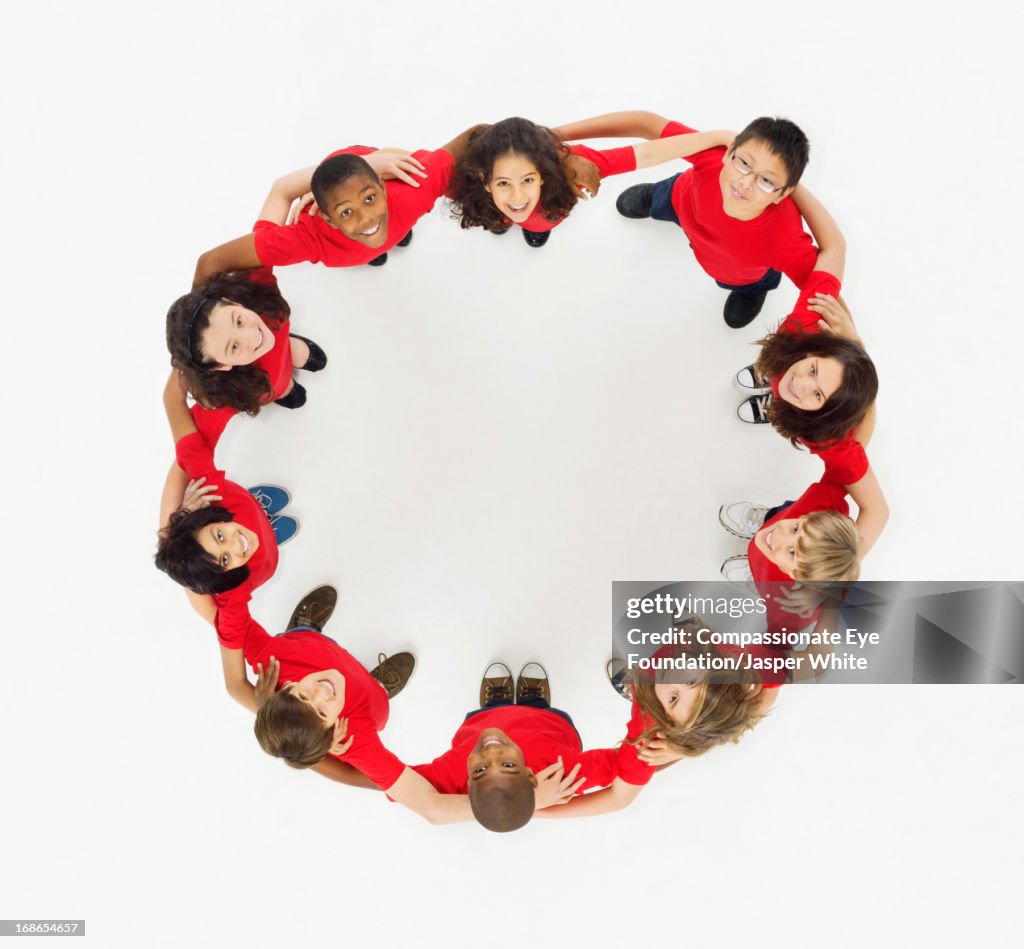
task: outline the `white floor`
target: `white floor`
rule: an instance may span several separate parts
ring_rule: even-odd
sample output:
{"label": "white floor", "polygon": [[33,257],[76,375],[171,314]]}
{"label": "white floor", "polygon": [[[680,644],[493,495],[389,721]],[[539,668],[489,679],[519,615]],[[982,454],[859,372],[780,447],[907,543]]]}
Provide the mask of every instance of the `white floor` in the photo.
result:
{"label": "white floor", "polygon": [[[1020,691],[1014,688],[786,688],[772,717],[741,743],[662,774],[627,812],[588,822],[544,822],[503,838],[474,827],[433,828],[384,799],[290,771],[258,751],[246,714],[223,694],[214,636],[151,563],[158,495],[172,451],[159,399],[167,368],[162,318],[205,248],[248,231],[273,178],[351,142],[435,148],[470,124],[519,113],[549,125],[619,108],[650,108],[700,127],[738,127],[762,112],[795,118],[813,140],[806,182],[837,215],[850,245],[845,292],[882,376],[878,431],[870,452],[894,515],[863,573],[871,579],[1021,580],[1019,224],[1023,208],[1016,38],[993,3],[947,12],[926,4],[657,4],[658,15],[627,15],[620,4],[472,8],[447,1],[433,4],[177,3],[158,14],[124,2],[36,9],[11,21],[1,69],[9,106],[3,155],[12,367],[4,509],[9,542],[0,720],[6,764],[0,918],[84,918],[93,946],[267,945],[360,937],[377,945],[613,945],[641,938],[695,946],[776,945],[1005,945],[1020,883]],[[367,663],[381,650],[414,649],[420,662],[411,685],[393,706],[388,743],[411,764],[443,751],[491,658],[547,663],[557,703],[573,713],[589,746],[619,739],[628,709],[605,685],[611,580],[707,579],[738,546],[716,524],[719,503],[740,498],[777,502],[818,477],[818,462],[735,420],[730,375],[752,355],[750,344],[797,296],[788,283],[770,297],[760,326],[731,332],[719,317],[724,295],[701,273],[676,229],[617,217],[614,195],[650,173],[612,179],[536,252],[516,235],[463,234],[439,207],[380,271],[294,267],[279,273],[298,331],[319,340],[331,358],[300,413],[271,408],[227,432],[220,458],[239,481],[286,483],[304,527],[254,601],[255,615],[276,630],[309,586],[334,581],[343,598],[328,631]]]}

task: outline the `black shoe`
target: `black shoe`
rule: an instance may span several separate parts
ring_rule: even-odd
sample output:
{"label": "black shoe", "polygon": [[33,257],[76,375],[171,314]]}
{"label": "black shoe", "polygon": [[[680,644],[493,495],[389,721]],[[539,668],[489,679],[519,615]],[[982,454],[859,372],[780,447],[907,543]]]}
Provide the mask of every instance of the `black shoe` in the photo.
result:
{"label": "black shoe", "polygon": [[748,325],[755,319],[762,309],[767,293],[753,295],[731,291],[724,306],[724,318],[727,325],[732,328],[738,329]]}
{"label": "black shoe", "polygon": [[489,231],[496,236],[502,236],[508,233],[510,229],[511,225],[500,228],[494,228]]}
{"label": "black shoe", "polygon": [[396,246],[400,247],[404,247],[408,246],[411,242],[413,238],[413,232],[410,228],[410,230],[402,239],[398,241]]}
{"label": "black shoe", "polygon": [[620,696],[628,701],[632,701],[632,696],[628,690],[627,673],[627,665],[625,661],[620,658],[613,658],[606,664],[606,674],[611,685]]}
{"label": "black shoe", "polygon": [[648,183],[631,186],[620,194],[616,202],[616,208],[622,216],[633,219],[650,218],[653,199],[653,185]]}
{"label": "black shoe", "polygon": [[310,339],[297,334],[290,334],[291,337],[296,338],[306,343],[309,349],[309,355],[305,364],[297,368],[310,372],[317,372],[325,368],[327,361],[327,357],[323,349]]}
{"label": "black shoe", "polygon": [[378,664],[370,673],[386,690],[389,700],[393,698],[403,690],[410,678],[415,665],[415,660],[412,654],[408,652],[401,652],[388,657],[381,652],[378,656]]}
{"label": "black shoe", "polygon": [[290,409],[297,409],[302,407],[306,403],[307,397],[306,389],[300,384],[294,381],[291,391],[285,396],[279,399],[275,400],[275,404]]}
{"label": "black shoe", "polygon": [[386,252],[369,261],[366,265],[376,267],[383,266],[387,262],[388,254]]}
{"label": "black shoe", "polygon": [[289,621],[287,629],[291,630],[301,626],[315,628],[318,632],[322,632],[324,627],[331,616],[337,603],[337,591],[332,585],[323,585],[306,594],[295,608]]}
{"label": "black shoe", "polygon": [[534,232],[522,229],[524,238],[527,244],[531,247],[538,248],[544,246],[548,240],[550,235],[550,231],[542,232]]}

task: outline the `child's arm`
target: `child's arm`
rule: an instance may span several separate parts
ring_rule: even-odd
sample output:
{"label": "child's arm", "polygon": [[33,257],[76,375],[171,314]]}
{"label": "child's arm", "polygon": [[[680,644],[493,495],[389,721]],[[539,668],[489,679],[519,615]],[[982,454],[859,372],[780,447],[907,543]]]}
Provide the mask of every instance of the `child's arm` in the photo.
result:
{"label": "child's arm", "polygon": [[611,785],[607,788],[578,796],[563,806],[551,807],[536,812],[535,816],[549,818],[570,818],[594,816],[618,811],[628,806],[643,789],[643,785],[630,785],[617,776]]}
{"label": "child's arm", "polygon": [[387,794],[394,800],[423,817],[430,823],[436,825],[472,821],[473,817],[468,795],[458,794],[440,794],[429,782],[413,769],[406,767],[396,782],[387,789]]}
{"label": "child's arm", "polygon": [[221,645],[220,649],[224,682],[228,694],[242,706],[255,714],[258,709],[255,690],[252,684],[248,679],[242,649],[227,649]]}
{"label": "child's arm", "polygon": [[187,404],[187,387],[183,376],[177,369],[172,369],[165,386],[163,397],[166,416],[171,429],[172,438],[175,445],[184,437],[198,431]]}
{"label": "child's arm", "polygon": [[642,138],[650,140],[657,139],[670,120],[655,113],[646,111],[621,111],[606,114],[559,126],[551,131],[562,141],[572,141],[590,138],[606,138],[627,137]]}
{"label": "child's arm", "polygon": [[637,169],[659,164],[673,159],[686,157],[718,146],[727,145],[735,139],[735,132],[727,130],[698,132],[675,136],[663,139],[656,139],[633,146],[636,157],[636,165]]}
{"label": "child's arm", "polygon": [[330,780],[350,786],[377,791],[382,790],[358,769],[329,755],[310,769]]}
{"label": "child's arm", "polygon": [[845,266],[846,244],[844,236],[835,221],[824,206],[802,185],[798,185],[792,194],[792,198],[808,226],[818,246],[818,255],[814,269],[832,274],[841,281],[843,277]]}
{"label": "child's arm", "polygon": [[441,147],[441,150],[448,152],[458,161],[472,139],[477,135],[492,127],[490,124],[478,124],[468,129],[451,141]]}
{"label": "child's arm", "polygon": [[865,475],[855,484],[847,486],[847,491],[858,506],[859,511],[856,521],[857,530],[860,537],[860,559],[863,560],[880,536],[889,518],[889,508],[874,471],[869,467]]}

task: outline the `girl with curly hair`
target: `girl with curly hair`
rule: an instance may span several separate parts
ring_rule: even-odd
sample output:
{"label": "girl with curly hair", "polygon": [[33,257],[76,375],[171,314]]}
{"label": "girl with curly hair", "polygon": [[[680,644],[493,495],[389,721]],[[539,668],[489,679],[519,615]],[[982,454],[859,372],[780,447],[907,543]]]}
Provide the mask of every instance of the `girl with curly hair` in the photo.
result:
{"label": "girl with curly hair", "polygon": [[167,477],[161,503],[161,526],[155,560],[157,567],[185,588],[193,608],[214,625],[222,649],[241,649],[253,620],[247,607],[253,591],[275,573],[278,561],[278,546],[295,534],[299,526],[294,519],[276,513],[288,500],[288,493],[278,488],[271,491],[272,506],[267,510],[251,492],[228,480],[224,472],[216,468],[212,449],[197,429],[187,405],[184,379],[177,370],[173,370],[164,389],[164,404],[175,445],[176,460]]}
{"label": "girl with curly hair", "polygon": [[514,223],[522,228],[527,245],[541,248],[547,241],[551,231],[570,214],[580,197],[597,193],[602,178],[671,160],[701,147],[709,147],[732,133],[720,132],[698,133],[600,151],[581,144],[565,145],[555,130],[548,129],[523,118],[511,117],[475,134],[456,164],[448,190],[453,214],[464,228],[480,226],[496,234],[505,234]]}
{"label": "girl with curly hair", "polygon": [[180,371],[197,405],[193,412],[198,428],[213,445],[229,418],[238,411],[254,415],[270,401],[288,408],[300,408],[306,401],[306,389],[292,379],[293,368],[314,372],[324,369],[328,357],[316,343],[290,332],[290,307],[281,295],[271,268],[261,268],[249,271],[214,274],[193,291],[179,298],[169,309],[166,322],[166,339],[173,366]]}

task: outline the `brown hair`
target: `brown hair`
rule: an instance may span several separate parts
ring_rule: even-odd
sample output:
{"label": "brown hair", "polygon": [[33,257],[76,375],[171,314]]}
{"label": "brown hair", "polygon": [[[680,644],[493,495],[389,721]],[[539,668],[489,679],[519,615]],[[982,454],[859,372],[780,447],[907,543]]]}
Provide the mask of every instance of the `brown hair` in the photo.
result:
{"label": "brown hair", "polygon": [[490,831],[502,833],[517,830],[529,822],[533,815],[535,804],[535,790],[528,773],[523,772],[517,775],[504,776],[483,786],[470,782],[468,793],[472,811],[477,822]]}
{"label": "brown hair", "polygon": [[298,698],[289,689],[282,689],[261,705],[257,712],[254,731],[260,745],[267,754],[284,759],[287,764],[298,769],[311,767],[325,758],[333,742],[334,726],[325,724],[312,706]]}
{"label": "brown hair", "polygon": [[868,409],[877,399],[878,379],[874,363],[859,343],[827,334],[779,330],[758,341],[763,346],[756,362],[756,372],[761,378],[774,379],[781,377],[794,363],[811,356],[835,358],[842,366],[842,380],[839,387],[816,412],[800,409],[779,398],[772,398],[767,409],[768,419],[778,432],[796,445],[800,440],[815,445],[829,445],[843,438],[862,421]]}
{"label": "brown hair", "polygon": [[807,516],[803,524],[802,533],[796,548],[797,565],[793,573],[793,579],[798,581],[853,582],[859,578],[860,540],[855,523],[851,518],[836,511],[818,511]]}

